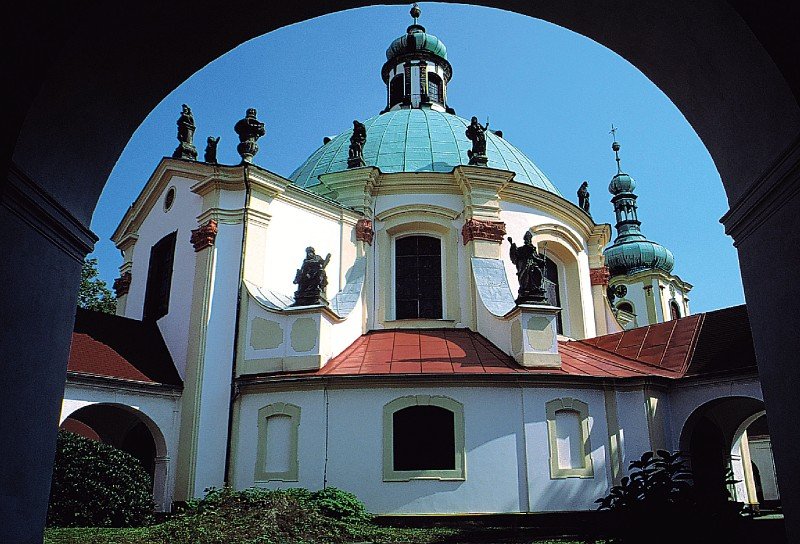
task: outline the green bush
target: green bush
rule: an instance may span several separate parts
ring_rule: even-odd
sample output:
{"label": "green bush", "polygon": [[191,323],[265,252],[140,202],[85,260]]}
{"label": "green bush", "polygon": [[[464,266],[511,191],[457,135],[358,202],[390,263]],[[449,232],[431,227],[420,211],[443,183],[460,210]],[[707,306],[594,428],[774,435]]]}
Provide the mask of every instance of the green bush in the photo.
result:
{"label": "green bush", "polygon": [[311,494],[310,500],[317,505],[323,515],[340,520],[357,522],[371,519],[370,515],[367,511],[365,505],[353,494],[334,487],[328,487]]}
{"label": "green bush", "polygon": [[111,446],[94,441],[66,431],[59,431],[47,519],[48,526],[71,527],[125,527],[142,525],[150,522],[154,506],[151,495],[151,479],[136,458]]}

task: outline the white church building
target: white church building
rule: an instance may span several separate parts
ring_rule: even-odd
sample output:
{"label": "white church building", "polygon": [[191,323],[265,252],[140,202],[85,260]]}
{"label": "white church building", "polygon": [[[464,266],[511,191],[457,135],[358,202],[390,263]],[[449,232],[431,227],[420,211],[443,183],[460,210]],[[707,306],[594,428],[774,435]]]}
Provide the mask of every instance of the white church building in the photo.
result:
{"label": "white church building", "polygon": [[[446,87],[453,75],[444,43],[416,22],[412,25],[389,46],[381,75],[386,85],[386,110],[363,121],[366,139],[361,149],[352,128],[328,140],[287,178],[259,167],[252,138],[240,143],[241,165],[195,160],[185,136],[174,157],[162,159],[111,237],[125,258],[117,282],[118,316],[78,312],[62,415],[62,427],[127,449],[143,460],[154,479],[154,496],[160,510],[200,495],[209,487],[337,487],[353,492],[376,514],[438,514],[588,511],[625,475],[628,463],[647,451],[661,449],[688,451],[700,485],[717,485],[729,465],[741,481],[733,491],[737,500],[758,506],[779,500],[747,314],[744,306],[691,315],[688,295],[692,286],[673,274],[673,253],[641,234],[633,177],[622,171],[616,141],[617,169],[609,172],[616,236],[609,224],[597,224],[587,210],[561,195],[544,173],[498,132],[485,131],[485,164],[472,159],[475,142],[465,134],[471,122],[455,115]],[[527,232],[544,257],[544,302],[516,304],[519,284],[508,237],[521,244]],[[317,304],[295,305],[293,280],[310,247],[327,260],[324,298]],[[254,112],[243,121],[258,125]]]}

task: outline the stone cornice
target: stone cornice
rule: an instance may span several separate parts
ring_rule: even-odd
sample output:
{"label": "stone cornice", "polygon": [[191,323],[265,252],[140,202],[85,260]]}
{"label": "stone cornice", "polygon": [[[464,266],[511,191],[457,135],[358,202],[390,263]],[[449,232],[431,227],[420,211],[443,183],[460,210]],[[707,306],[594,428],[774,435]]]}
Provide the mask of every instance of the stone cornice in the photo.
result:
{"label": "stone cornice", "polygon": [[211,165],[200,162],[163,157],[137,197],[126,212],[110,239],[117,245],[127,235],[137,232],[140,225],[157,201],[161,194],[167,187],[172,177],[179,176],[194,180],[199,182],[212,176],[216,172],[229,174],[235,167],[222,167],[218,165]]}
{"label": "stone cornice", "polygon": [[74,260],[82,263],[86,255],[93,250],[98,237],[68,210],[59,204],[55,199],[39,186],[17,165],[12,162],[8,168],[7,181],[0,196],[0,205],[16,215],[39,232],[54,245]]}
{"label": "stone cornice", "polygon": [[409,204],[407,205],[396,206],[376,214],[375,219],[382,222],[398,215],[409,214],[424,214],[438,216],[449,220],[453,220],[461,214],[449,208],[428,204]]}
{"label": "stone cornice", "polygon": [[[684,293],[688,293],[693,287],[693,285],[682,280],[679,276],[667,273],[659,269],[641,271],[631,275],[620,275],[611,277],[609,283],[613,285],[617,283],[633,283],[655,277],[669,283],[675,282],[682,289]],[[645,286],[646,289],[652,286]]]}
{"label": "stone cornice", "polygon": [[170,397],[174,400],[179,400],[183,387],[158,383],[137,381],[105,376],[68,371],[67,373],[66,386],[89,387],[107,390],[111,392],[129,391],[137,393],[163,397]]}
{"label": "stone cornice", "polygon": [[611,224],[596,224],[589,215],[573,203],[554,193],[527,184],[511,181],[503,189],[500,194],[501,200],[507,202],[511,202],[538,209],[549,213],[568,224],[573,226],[579,230],[580,235],[584,238],[597,235],[604,231],[607,244],[611,237]]}
{"label": "stone cornice", "polygon": [[734,238],[734,245],[737,246],[756,230],[789,200],[796,198],[800,189],[800,134],[774,161],[761,175],[757,177],[720,220],[725,227],[725,233]]}

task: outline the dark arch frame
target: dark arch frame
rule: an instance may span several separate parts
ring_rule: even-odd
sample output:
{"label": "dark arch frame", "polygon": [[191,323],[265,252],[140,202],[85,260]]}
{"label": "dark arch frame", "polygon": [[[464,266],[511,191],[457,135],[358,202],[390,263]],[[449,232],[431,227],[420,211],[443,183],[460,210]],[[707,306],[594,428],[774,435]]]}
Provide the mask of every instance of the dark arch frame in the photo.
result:
{"label": "dark arch frame", "polygon": [[[54,3],[43,11],[38,3],[19,4],[8,27],[12,51],[3,72],[13,84],[6,88],[13,96],[3,103],[3,178],[0,223],[4,286],[0,301],[13,317],[4,330],[0,350],[3,360],[20,362],[2,374],[9,391],[0,402],[0,416],[12,436],[0,444],[0,487],[17,505],[13,513],[0,515],[0,539],[34,541],[41,536],[55,435],[52,423],[59,409],[81,260],[95,241],[87,226],[107,176],[131,134],[154,105],[180,82],[218,56],[253,37],[294,22],[368,3],[314,0],[277,7],[233,0],[225,5],[211,4],[187,11],[179,4],[150,3],[130,8]],[[796,33],[797,5],[754,6],[740,0],[617,3],[603,2],[516,3],[488,0],[483,5],[508,9],[556,23],[595,40],[628,59],[667,94],[688,119],[707,147],[721,175],[732,209],[722,218],[737,247],[766,401],[782,408],[769,411],[770,426],[776,439],[775,459],[785,496],[784,507],[790,540],[800,540],[800,475],[793,465],[800,438],[793,423],[800,417],[800,408],[789,401],[800,371],[793,358],[800,350],[797,334],[800,299],[782,296],[795,287],[794,263],[800,262],[800,248],[772,235],[800,227],[800,196],[796,191],[800,161],[800,69],[795,61],[800,54]],[[762,290],[763,262],[772,262],[771,290]],[[209,37],[186,48],[188,34]],[[35,413],[21,408],[32,404],[40,408]]]}

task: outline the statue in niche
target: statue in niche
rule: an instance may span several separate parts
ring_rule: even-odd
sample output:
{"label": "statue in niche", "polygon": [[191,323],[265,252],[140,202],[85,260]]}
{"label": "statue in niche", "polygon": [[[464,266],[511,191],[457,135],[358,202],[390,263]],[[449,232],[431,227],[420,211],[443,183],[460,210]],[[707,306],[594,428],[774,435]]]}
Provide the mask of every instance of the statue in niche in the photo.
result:
{"label": "statue in niche", "polygon": [[211,164],[217,164],[217,147],[220,140],[220,136],[215,138],[210,136],[207,139],[207,144],[206,148],[204,152],[204,162]]}
{"label": "statue in niche", "polygon": [[348,168],[364,167],[366,165],[363,159],[363,148],[367,139],[367,134],[365,125],[354,119],[353,124],[353,132],[351,136],[350,141],[348,164]]}
{"label": "statue in niche", "polygon": [[583,181],[583,182],[577,192],[578,200],[579,207],[585,212],[590,215],[590,205],[589,198],[590,194],[588,190],[588,181]]}
{"label": "statue in niche", "polygon": [[488,118],[486,125],[482,125],[478,122],[477,117],[473,116],[470,124],[465,131],[466,137],[472,141],[472,149],[467,151],[470,165],[485,166],[488,162],[488,158],[486,155],[486,133],[489,125]]}
{"label": "statue in niche", "polygon": [[524,236],[524,243],[523,247],[517,247],[511,237],[507,237],[510,244],[510,259],[517,269],[517,275],[519,282],[519,291],[516,304],[541,304],[547,302],[546,292],[544,288],[544,278],[546,258],[546,247],[541,255],[532,243],[532,235],[529,230]]}
{"label": "statue in niche", "polygon": [[234,130],[239,137],[240,142],[237,146],[237,151],[242,158],[242,164],[252,164],[254,156],[258,151],[258,147],[257,140],[266,134],[264,123],[257,120],[256,116],[257,112],[255,108],[249,108],[246,112],[246,116],[235,124]]}
{"label": "statue in niche", "polygon": [[303,262],[300,269],[298,269],[293,283],[299,286],[294,294],[295,301],[291,306],[302,306],[322,304],[327,304],[325,293],[328,282],[325,270],[330,261],[331,255],[329,252],[324,259],[316,255],[314,247],[306,247],[306,257]]}
{"label": "statue in niche", "polygon": [[189,105],[183,104],[181,114],[177,122],[178,131],[177,136],[179,144],[173,153],[172,157],[192,160],[196,160],[197,156],[197,151],[193,143],[193,136],[196,128],[192,112]]}

